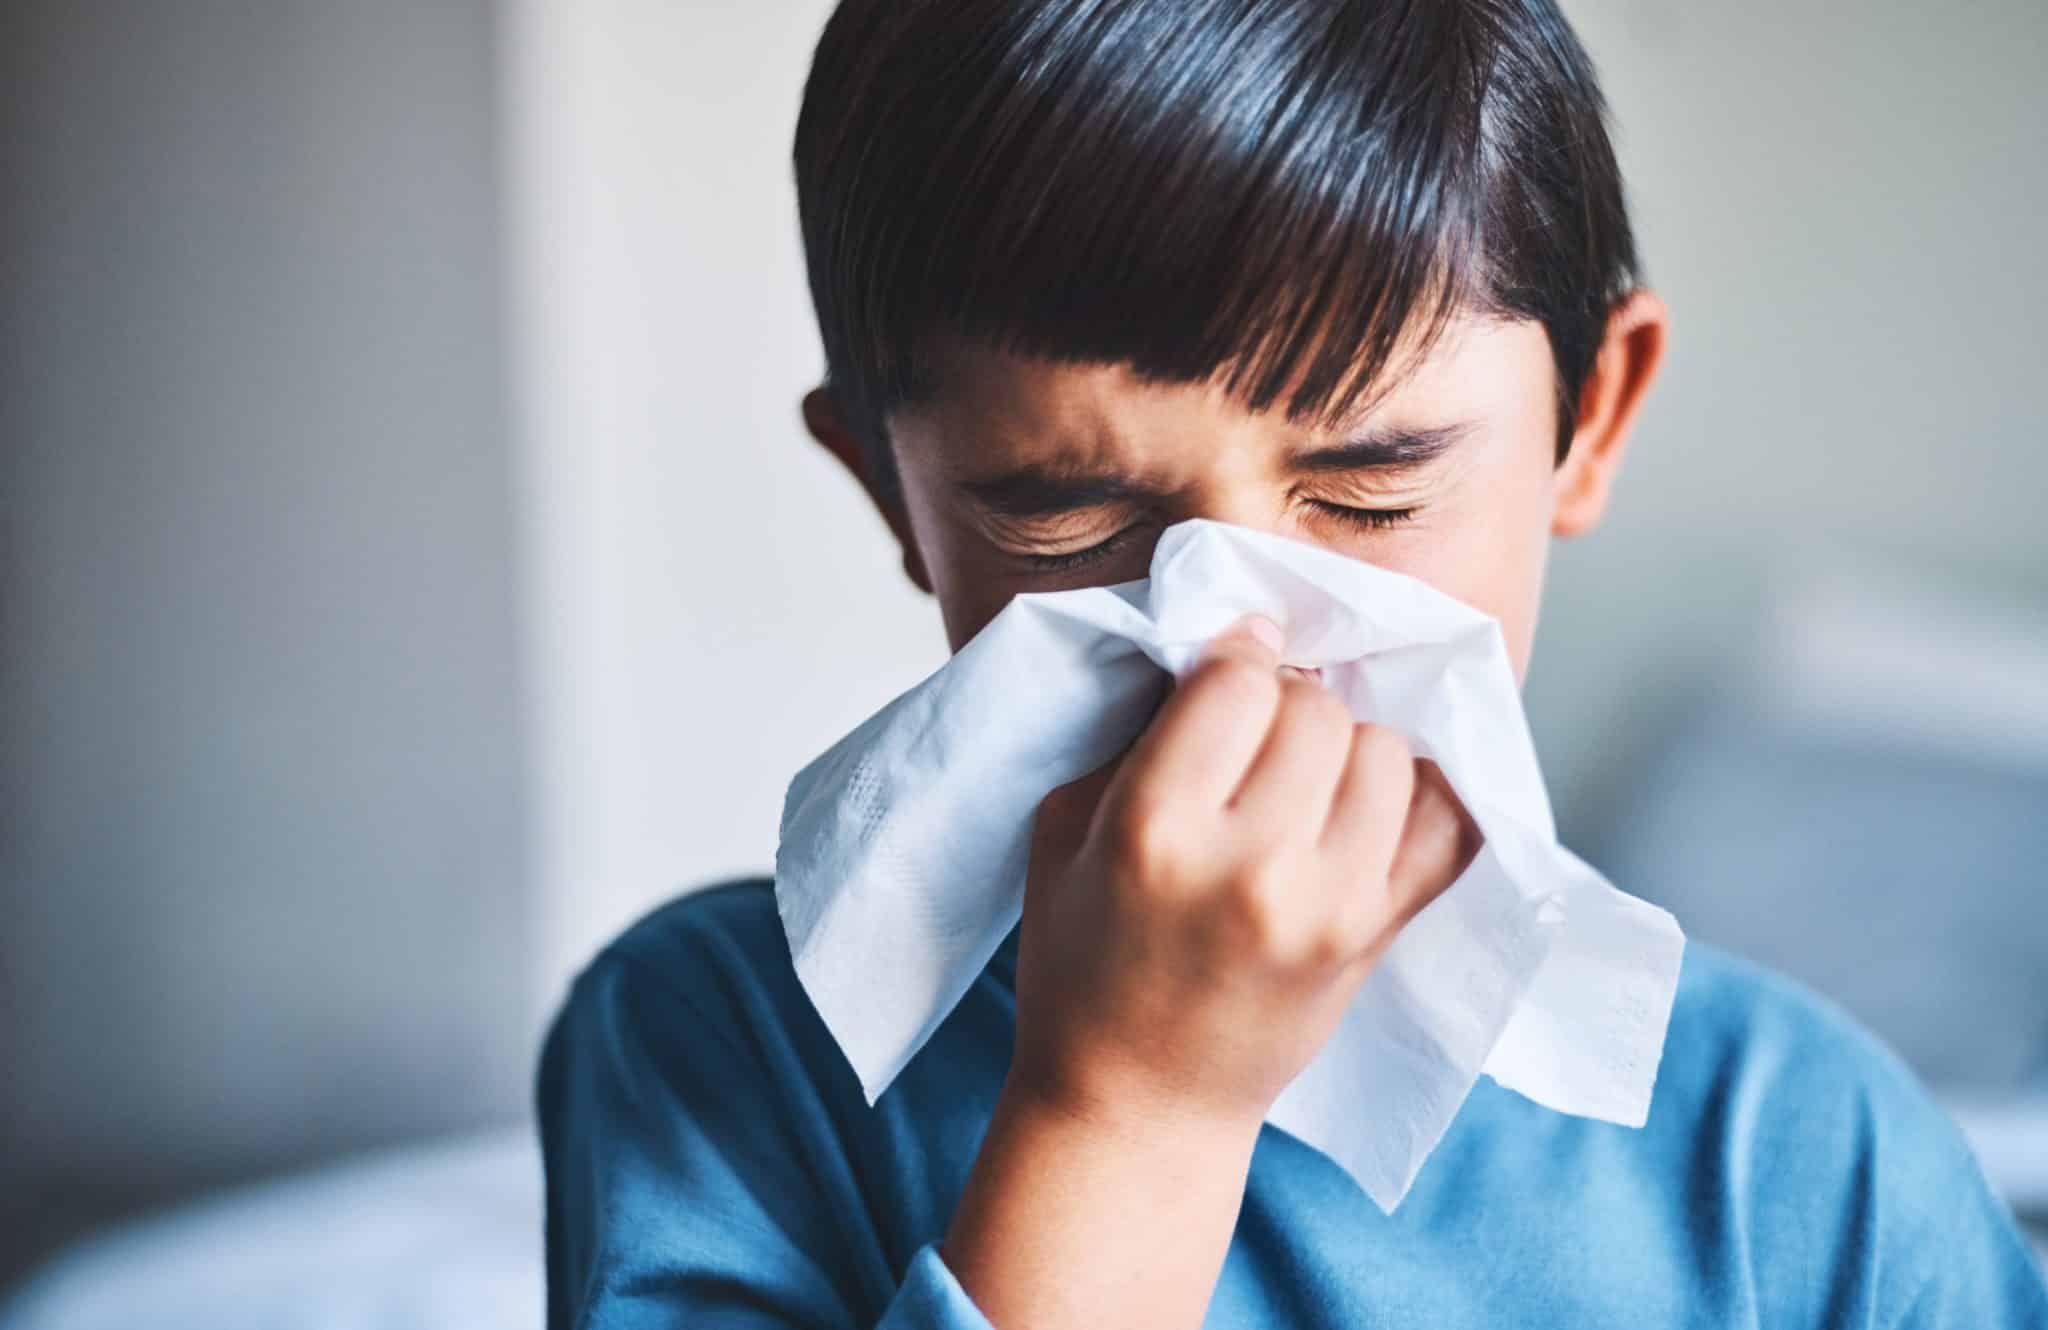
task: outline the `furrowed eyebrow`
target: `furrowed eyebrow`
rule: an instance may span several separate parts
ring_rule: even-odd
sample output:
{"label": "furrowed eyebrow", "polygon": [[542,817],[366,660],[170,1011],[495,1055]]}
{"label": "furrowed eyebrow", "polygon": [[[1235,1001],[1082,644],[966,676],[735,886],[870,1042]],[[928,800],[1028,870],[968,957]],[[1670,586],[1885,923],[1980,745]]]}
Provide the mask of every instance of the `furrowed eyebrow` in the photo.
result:
{"label": "furrowed eyebrow", "polygon": [[1370,430],[1356,438],[1296,454],[1287,461],[1290,468],[1298,471],[1323,472],[1411,468],[1436,459],[1471,432],[1472,424],[1463,423],[1431,428]]}
{"label": "furrowed eyebrow", "polygon": [[1116,473],[1073,474],[1029,466],[991,478],[965,482],[961,488],[991,512],[1008,517],[1030,517],[1051,515],[1122,502],[1140,501],[1158,498],[1157,492]]}
{"label": "furrowed eyebrow", "polygon": [[[1085,473],[1032,465],[988,478],[962,482],[961,488],[990,512],[1001,516],[1023,518],[1054,515],[1117,503],[1156,501],[1161,493],[1117,472]],[[1355,438],[1293,455],[1286,464],[1293,470],[1314,473],[1409,469],[1436,459],[1473,430],[1469,423],[1421,429],[1392,428],[1369,430]]]}

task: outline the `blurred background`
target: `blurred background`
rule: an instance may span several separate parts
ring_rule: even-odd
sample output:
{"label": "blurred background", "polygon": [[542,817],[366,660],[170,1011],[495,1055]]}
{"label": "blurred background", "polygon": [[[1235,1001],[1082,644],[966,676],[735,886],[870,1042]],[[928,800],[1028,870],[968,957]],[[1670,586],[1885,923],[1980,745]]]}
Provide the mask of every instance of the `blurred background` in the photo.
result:
{"label": "blurred background", "polygon": [[[825,0],[9,1],[0,28],[0,1283],[21,1293],[10,1328],[128,1324],[143,1296],[161,1324],[284,1325],[317,1271],[366,1325],[539,1324],[537,1163],[524,1126],[535,1042],[568,977],[607,936],[674,891],[769,865],[783,785],[801,763],[944,658],[938,615],[903,580],[880,522],[802,433],[795,403],[822,368],[802,275],[787,147]],[[2035,0],[1954,5],[1567,0],[1606,80],[1649,272],[1676,312],[1676,339],[1607,526],[1559,550],[1527,700],[1567,838],[1628,889],[1671,905],[1692,934],[1764,959],[1843,1003],[1905,1053],[1951,1106],[2022,1215],[2048,1215],[2048,401],[2045,396],[2048,9]]]}

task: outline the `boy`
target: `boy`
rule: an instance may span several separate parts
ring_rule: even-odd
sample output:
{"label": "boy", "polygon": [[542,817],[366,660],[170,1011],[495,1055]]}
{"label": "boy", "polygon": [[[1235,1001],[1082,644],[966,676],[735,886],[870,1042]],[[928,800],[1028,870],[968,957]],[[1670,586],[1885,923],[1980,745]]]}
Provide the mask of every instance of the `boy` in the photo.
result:
{"label": "boy", "polygon": [[[1702,946],[1690,947],[1649,1123],[1638,1131],[1556,1115],[1482,1080],[1395,1215],[1383,1216],[1330,1160],[1261,1120],[1400,927],[1458,875],[1475,850],[1473,827],[1431,766],[1279,663],[1277,628],[1254,618],[1221,638],[1117,763],[1050,796],[1038,812],[1023,919],[930,1042],[872,1108],[795,980],[768,883],[737,883],[685,897],[632,928],[580,977],[544,1051],[538,1096],[548,1177],[549,1321],[557,1327],[1292,1327],[1541,1325],[2048,1326],[2040,1276],[1963,1144],[1904,1068],[1828,1007]],[[1592,69],[1552,0],[843,0],[818,45],[794,150],[804,237],[830,375],[802,404],[807,426],[870,493],[959,648],[1015,594],[1140,578],[1161,529],[1195,515],[1263,528],[1414,575],[1499,619],[1518,673],[1526,669],[1548,541],[1596,523],[1666,340],[1667,312],[1642,286]]]}

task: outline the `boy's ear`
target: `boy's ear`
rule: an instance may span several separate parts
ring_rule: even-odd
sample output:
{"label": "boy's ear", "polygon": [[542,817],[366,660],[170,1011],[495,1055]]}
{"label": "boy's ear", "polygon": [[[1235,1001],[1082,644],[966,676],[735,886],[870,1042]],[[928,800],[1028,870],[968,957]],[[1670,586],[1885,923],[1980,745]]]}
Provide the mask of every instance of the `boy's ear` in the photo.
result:
{"label": "boy's ear", "polygon": [[900,547],[905,573],[918,588],[928,593],[933,589],[903,506],[893,485],[874,474],[868,450],[848,427],[830,391],[821,385],[805,393],[800,406],[807,431],[848,470],[869,498],[891,530]]}
{"label": "boy's ear", "polygon": [[1555,479],[1552,534],[1559,537],[1576,536],[1594,527],[1603,515],[1638,412],[1663,358],[1669,326],[1669,310],[1655,292],[1638,288],[1612,311],[1595,364],[1583,389],[1571,445]]}

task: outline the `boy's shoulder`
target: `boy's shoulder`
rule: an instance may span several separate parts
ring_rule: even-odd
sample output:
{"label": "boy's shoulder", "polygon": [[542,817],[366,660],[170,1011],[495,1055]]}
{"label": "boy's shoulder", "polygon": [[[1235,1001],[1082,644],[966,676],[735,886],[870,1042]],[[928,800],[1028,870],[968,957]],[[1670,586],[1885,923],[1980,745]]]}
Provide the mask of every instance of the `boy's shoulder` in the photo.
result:
{"label": "boy's shoulder", "polygon": [[577,977],[569,998],[571,1005],[590,990],[628,988],[690,1011],[695,1028],[706,1036],[748,1040],[743,1027],[773,1024],[783,1037],[816,1018],[795,974],[769,877],[749,877],[721,881],[685,891],[649,911],[604,946]]}
{"label": "boy's shoulder", "polygon": [[808,1104],[832,1122],[836,1141],[877,1143],[962,1129],[965,1106],[990,1103],[1008,1065],[1009,978],[993,962],[929,1041],[939,1055],[914,1060],[885,1095],[870,1105],[852,1068],[802,985],[792,960],[771,878],[752,876],[692,889],[651,910],[604,947],[575,978],[544,1040],[539,1077],[543,1115],[568,1078],[583,1077],[632,1084],[652,1070],[663,1085],[655,1097],[685,1095],[715,1069],[723,1100]]}
{"label": "boy's shoulder", "polygon": [[564,1077],[614,1081],[626,1087],[652,1074],[664,1087],[659,1094],[684,1092],[705,1068],[715,1066],[728,1089],[749,1084],[766,1096],[801,1090],[836,1104],[860,1102],[860,1086],[807,997],[793,967],[769,878],[732,879],[689,890],[652,909],[609,942],[575,975],[550,1024],[541,1052],[539,1087],[544,1117],[550,1100],[561,1096]]}
{"label": "boy's shoulder", "polygon": [[1738,1095],[1745,1107],[1761,1109],[1792,1102],[1811,1107],[1830,1106],[1878,1114],[1932,1114],[1946,1123],[1914,1072],[1882,1041],[1839,1004],[1787,976],[1706,943],[1688,939],[1656,1093],[1678,1099],[1719,1102]]}
{"label": "boy's shoulder", "polygon": [[622,956],[667,962],[682,954],[709,958],[722,954],[734,959],[760,961],[780,950],[786,962],[787,953],[770,877],[760,876],[720,881],[685,891],[654,908],[630,925],[600,952],[600,958]]}
{"label": "boy's shoulder", "polygon": [[1721,1215],[1742,1249],[1766,1259],[1775,1279],[1828,1287],[1833,1297],[1875,1308],[1913,1307],[1930,1324],[2048,1324],[2040,1273],[2005,1202],[1996,1195],[1959,1127],[1905,1061],[1843,1007],[1783,975],[1701,943],[1690,941],[1646,1133],[1656,1158],[1678,1161],[1692,1211]]}
{"label": "boy's shoulder", "polygon": [[1812,1206],[1789,1203],[1796,1193],[1833,1198],[1841,1236],[1895,1244],[1920,1237],[1931,1241],[1987,1198],[1988,1187],[1963,1135],[1910,1066],[1840,1005],[1784,975],[1699,941],[1689,941],[1647,1128],[1707,1171],[1761,1223],[1818,1218]]}
{"label": "boy's shoulder", "polygon": [[1677,1074],[1724,1075],[1733,1070],[1769,1076],[1814,1072],[1889,1083],[1912,1075],[1896,1055],[1837,1003],[1784,974],[1705,942],[1687,939],[1665,1056],[1667,1069]]}

